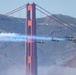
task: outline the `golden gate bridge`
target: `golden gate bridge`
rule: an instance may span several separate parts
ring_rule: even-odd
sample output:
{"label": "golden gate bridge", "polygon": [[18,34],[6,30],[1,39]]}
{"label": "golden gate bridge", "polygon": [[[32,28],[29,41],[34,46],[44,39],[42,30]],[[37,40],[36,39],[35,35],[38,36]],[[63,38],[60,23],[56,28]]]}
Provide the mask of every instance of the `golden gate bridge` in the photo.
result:
{"label": "golden gate bridge", "polygon": [[[49,12],[40,6],[34,3],[30,4],[29,3],[22,6],[20,6],[20,7],[13,10],[3,15],[8,16],[17,12],[25,8],[26,8],[26,29],[25,27],[26,31],[26,36],[30,36],[28,39],[27,37],[27,42],[24,43],[26,43],[25,48],[26,49],[25,54],[25,65],[26,63],[25,67],[25,71],[26,75],[37,75],[37,43],[42,43],[40,40],[40,42],[36,41],[38,40],[36,39],[31,38],[34,36],[36,36],[36,9],[40,12],[52,19],[56,21],[67,28],[68,28],[74,32],[76,31],[75,29],[76,29],[75,27],[66,22],[65,22],[61,19],[54,15],[53,15]],[[73,41],[76,42],[76,39],[73,37],[67,36],[66,35],[65,40],[69,41]],[[60,39],[56,38],[51,38],[51,41],[62,41]],[[65,24],[65,23],[68,25],[67,27]],[[49,13],[49,17],[48,15]]]}

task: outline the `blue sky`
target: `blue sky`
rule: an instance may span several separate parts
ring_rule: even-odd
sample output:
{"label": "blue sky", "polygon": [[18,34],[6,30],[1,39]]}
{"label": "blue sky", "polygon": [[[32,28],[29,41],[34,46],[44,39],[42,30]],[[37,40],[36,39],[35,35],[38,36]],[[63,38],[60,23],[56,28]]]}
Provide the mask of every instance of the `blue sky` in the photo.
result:
{"label": "blue sky", "polygon": [[[7,12],[12,10],[27,3],[29,2],[30,3],[34,2],[47,10],[53,14],[59,14],[68,15],[76,18],[76,0],[0,0],[0,7],[1,11],[0,9],[0,14],[4,14],[7,13]],[[18,17],[21,17],[25,16],[26,14],[25,15],[25,11],[25,10],[18,13]],[[41,16],[43,15],[38,13],[38,16],[42,15]],[[16,15],[17,15],[17,14],[16,13]],[[20,15],[21,15],[22,16],[20,16]]]}

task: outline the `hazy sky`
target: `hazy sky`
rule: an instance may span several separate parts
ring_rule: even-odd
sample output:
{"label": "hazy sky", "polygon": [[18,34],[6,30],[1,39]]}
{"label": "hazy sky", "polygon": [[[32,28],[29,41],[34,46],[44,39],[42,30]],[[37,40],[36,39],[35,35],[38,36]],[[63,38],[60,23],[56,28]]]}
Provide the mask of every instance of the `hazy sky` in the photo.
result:
{"label": "hazy sky", "polygon": [[[76,18],[76,0],[0,0],[0,7],[1,11],[0,9],[0,14],[4,14],[7,13],[7,12],[12,10],[27,3],[29,2],[30,3],[34,2],[47,10],[53,14],[62,14],[71,16]],[[25,16],[25,11],[21,12],[23,13],[18,13],[22,15],[21,17]],[[39,15],[39,14],[38,13],[38,15]]]}

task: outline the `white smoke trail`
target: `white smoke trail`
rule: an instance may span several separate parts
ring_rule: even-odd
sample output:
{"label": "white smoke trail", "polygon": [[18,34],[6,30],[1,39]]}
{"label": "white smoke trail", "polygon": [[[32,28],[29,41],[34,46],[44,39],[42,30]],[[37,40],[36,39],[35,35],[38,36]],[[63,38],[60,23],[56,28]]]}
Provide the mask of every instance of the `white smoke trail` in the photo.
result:
{"label": "white smoke trail", "polygon": [[31,36],[23,35],[15,33],[0,33],[0,41],[5,42],[22,42],[27,41],[28,38],[32,38],[34,40],[48,40],[46,41],[53,40],[64,41],[66,39],[62,38],[58,38],[46,37],[35,36]]}
{"label": "white smoke trail", "polygon": [[16,36],[16,34],[14,33],[0,33],[0,36]]}

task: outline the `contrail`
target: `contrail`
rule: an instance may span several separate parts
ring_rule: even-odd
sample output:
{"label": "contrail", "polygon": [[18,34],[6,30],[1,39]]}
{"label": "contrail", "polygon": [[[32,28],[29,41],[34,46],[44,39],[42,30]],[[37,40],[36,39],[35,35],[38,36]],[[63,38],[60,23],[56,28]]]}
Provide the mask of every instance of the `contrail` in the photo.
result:
{"label": "contrail", "polygon": [[32,38],[34,40],[42,40],[49,41],[54,40],[61,41],[65,41],[67,39],[61,38],[57,38],[47,37],[35,36],[31,36],[23,35],[15,33],[0,33],[0,41],[3,42],[24,42],[28,40],[30,38]]}

